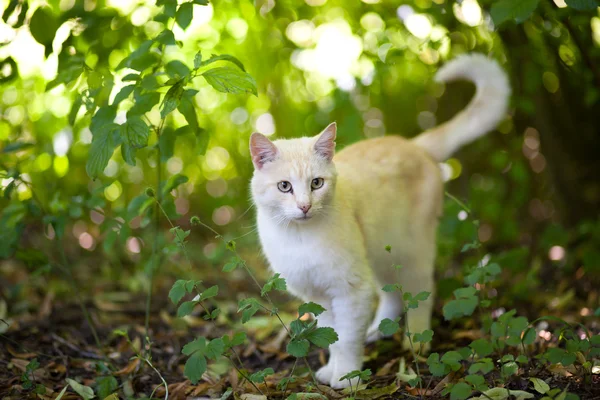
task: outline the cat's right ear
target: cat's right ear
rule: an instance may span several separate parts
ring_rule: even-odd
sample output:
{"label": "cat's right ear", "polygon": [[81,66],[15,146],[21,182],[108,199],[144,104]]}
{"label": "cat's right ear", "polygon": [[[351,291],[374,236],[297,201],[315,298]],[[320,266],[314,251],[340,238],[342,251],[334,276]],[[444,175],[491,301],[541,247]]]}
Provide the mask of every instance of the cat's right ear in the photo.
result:
{"label": "cat's right ear", "polygon": [[259,133],[253,133],[250,138],[250,151],[252,158],[253,163],[256,169],[260,169],[268,162],[274,161],[277,155],[278,150],[276,146],[265,136]]}

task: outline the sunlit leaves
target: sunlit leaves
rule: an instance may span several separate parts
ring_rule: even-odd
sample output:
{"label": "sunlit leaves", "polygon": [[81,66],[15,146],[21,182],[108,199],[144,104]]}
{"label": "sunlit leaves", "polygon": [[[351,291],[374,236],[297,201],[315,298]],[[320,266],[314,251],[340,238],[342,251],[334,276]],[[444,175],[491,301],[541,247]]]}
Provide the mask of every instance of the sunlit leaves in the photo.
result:
{"label": "sunlit leaves", "polygon": [[130,96],[133,91],[135,87],[135,85],[127,85],[129,86],[124,86],[115,97],[112,104],[114,106],[118,105],[120,102],[126,99]]}
{"label": "sunlit leaves", "polygon": [[573,8],[577,10],[593,10],[600,6],[600,2],[597,0],[565,0],[565,2],[568,6]]}
{"label": "sunlit leaves", "polygon": [[169,178],[163,185],[161,189],[161,190],[163,197],[170,192],[176,188],[180,185],[186,183],[190,179],[186,176],[181,174],[176,174],[169,177]]}
{"label": "sunlit leaves", "polygon": [[143,120],[136,116],[132,116],[122,125],[120,127],[120,132],[122,140],[122,148],[125,161],[131,165],[135,165],[135,150],[142,148],[147,146],[149,133],[149,128]]}
{"label": "sunlit leaves", "polygon": [[59,24],[50,7],[43,6],[36,9],[36,10],[31,17],[29,25],[31,34],[37,42],[45,46],[45,55],[48,56],[52,50],[52,44],[56,31],[59,26]]}
{"label": "sunlit leaves", "polygon": [[179,103],[184,92],[183,86],[183,82],[178,82],[171,87],[165,96],[161,105],[161,118],[163,119],[174,110],[178,107]]}
{"label": "sunlit leaves", "polygon": [[119,132],[120,126],[111,122],[106,125],[94,133],[92,143],[90,147],[88,159],[86,165],[86,173],[93,179],[97,178],[104,170],[108,163],[115,149],[120,144]]}
{"label": "sunlit leaves", "polygon": [[176,41],[174,35],[172,31],[168,29],[166,29],[160,33],[156,38],[155,40],[162,44],[167,45],[175,45]]}
{"label": "sunlit leaves", "polygon": [[236,68],[224,67],[217,67],[205,71],[202,75],[211,86],[220,92],[237,94],[242,93],[251,93],[257,96],[257,90],[254,78],[247,73]]}
{"label": "sunlit leaves", "polygon": [[528,19],[537,7],[540,0],[500,0],[493,3],[490,11],[494,24],[497,26],[509,20],[513,20],[517,23],[521,23]]}
{"label": "sunlit leaves", "polygon": [[196,56],[194,61],[194,65],[195,69],[197,69],[208,65],[218,61],[227,61],[232,63],[243,71],[246,71],[242,63],[236,57],[226,54],[221,55],[217,55],[213,54],[208,60],[202,61],[200,51]]}
{"label": "sunlit leaves", "polygon": [[190,24],[192,20],[193,16],[193,4],[189,2],[186,2],[181,4],[177,10],[175,17],[177,23],[181,28],[185,30]]}

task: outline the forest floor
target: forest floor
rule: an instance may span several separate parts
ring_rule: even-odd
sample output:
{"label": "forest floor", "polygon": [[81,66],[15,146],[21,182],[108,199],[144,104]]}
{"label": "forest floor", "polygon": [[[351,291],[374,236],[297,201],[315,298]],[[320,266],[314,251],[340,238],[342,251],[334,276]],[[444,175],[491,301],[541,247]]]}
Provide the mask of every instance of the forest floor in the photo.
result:
{"label": "forest floor", "polygon": [[[181,353],[182,346],[199,336],[217,337],[232,331],[235,319],[235,305],[225,306],[224,314],[217,325],[210,324],[197,314],[180,319],[174,317],[173,306],[162,296],[153,302],[150,323],[151,347],[151,362],[160,375],[134,355],[144,352],[145,332],[144,309],[145,297],[117,291],[105,296],[98,296],[87,304],[102,344],[98,347],[79,306],[75,302],[55,299],[51,293],[43,296],[36,312],[13,317],[6,332],[0,336],[0,399],[55,399],[66,386],[67,378],[95,389],[97,399],[150,398],[165,398],[165,387],[160,385],[163,379],[168,383],[169,399],[219,398],[231,387],[236,398],[253,399],[249,394],[259,392],[226,361],[211,364],[199,383],[193,384],[182,375],[185,358]],[[336,391],[324,385],[314,385],[308,367],[285,352],[286,334],[272,316],[256,317],[247,327],[248,341],[237,349],[244,369],[250,373],[270,367],[275,372],[257,387],[270,398],[286,398],[291,392],[314,393],[301,398],[343,398],[352,395],[347,391]],[[424,358],[420,358],[419,369],[424,379],[422,388],[412,388],[400,377],[415,370],[411,353],[400,348],[400,336],[366,346],[364,366],[373,372],[367,388],[363,387],[353,396],[357,399],[416,398],[443,398],[443,387],[461,377],[465,367],[442,378],[432,378]],[[503,387],[535,393],[537,398],[543,397],[533,390],[529,377],[541,378],[553,388],[567,389],[582,399],[600,399],[600,374],[583,377],[571,368],[562,368],[558,365],[553,368],[523,368],[506,383],[498,383],[493,373],[486,377],[489,387]],[[441,352],[468,344],[481,336],[481,330],[440,322],[434,328],[433,350]],[[328,351],[320,349],[310,353],[306,361],[314,371],[325,363]],[[294,367],[297,380],[289,383],[285,392],[276,384],[289,374]],[[62,394],[63,400],[83,398],[71,389]],[[127,331],[130,339],[112,333],[115,328]],[[596,320],[588,327],[597,333],[600,327]],[[295,317],[282,312],[284,319],[290,320]],[[443,321],[442,315],[436,315],[436,321]]]}

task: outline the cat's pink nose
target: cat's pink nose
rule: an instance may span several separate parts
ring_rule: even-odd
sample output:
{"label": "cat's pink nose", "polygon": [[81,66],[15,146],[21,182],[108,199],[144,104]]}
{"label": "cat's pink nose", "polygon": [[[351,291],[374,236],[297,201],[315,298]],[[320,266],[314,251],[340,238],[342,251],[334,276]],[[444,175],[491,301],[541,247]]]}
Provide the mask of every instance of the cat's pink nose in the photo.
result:
{"label": "cat's pink nose", "polygon": [[298,208],[302,210],[304,214],[307,214],[311,207],[311,204],[306,204],[308,205],[298,205]]}

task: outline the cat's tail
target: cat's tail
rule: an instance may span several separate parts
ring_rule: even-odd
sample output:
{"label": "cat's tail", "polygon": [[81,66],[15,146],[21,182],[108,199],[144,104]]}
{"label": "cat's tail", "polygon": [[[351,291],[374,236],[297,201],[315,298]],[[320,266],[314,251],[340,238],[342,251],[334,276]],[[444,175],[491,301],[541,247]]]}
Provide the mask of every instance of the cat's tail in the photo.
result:
{"label": "cat's tail", "polygon": [[442,67],[436,75],[436,81],[445,82],[461,79],[472,81],[476,86],[476,94],[467,107],[453,118],[445,123],[426,131],[413,139],[414,143],[423,148],[438,161],[444,161],[462,146],[482,136],[495,128],[504,117],[507,110],[510,88],[507,76],[497,62],[480,54],[472,54],[459,56]]}

